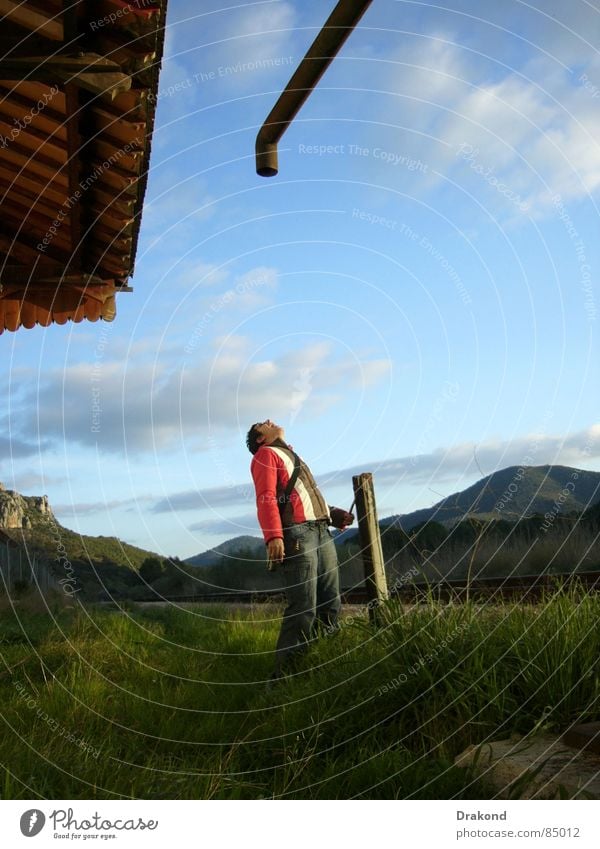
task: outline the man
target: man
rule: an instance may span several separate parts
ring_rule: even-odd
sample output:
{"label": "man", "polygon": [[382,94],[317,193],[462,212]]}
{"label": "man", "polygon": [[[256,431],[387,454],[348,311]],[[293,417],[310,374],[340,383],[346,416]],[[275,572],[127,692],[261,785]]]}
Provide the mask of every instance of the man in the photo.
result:
{"label": "man", "polygon": [[336,548],[328,527],[331,523],[342,530],[354,521],[353,515],[342,509],[328,507],[308,467],[284,440],[284,429],[269,419],[251,426],[245,443],[253,456],[251,471],[255,486],[258,519],[264,536],[269,562],[282,565],[287,599],[287,604],[276,648],[274,679],[292,669],[294,662],[306,648],[308,641],[316,636],[322,625],[329,631],[336,628],[340,606],[338,562]]}

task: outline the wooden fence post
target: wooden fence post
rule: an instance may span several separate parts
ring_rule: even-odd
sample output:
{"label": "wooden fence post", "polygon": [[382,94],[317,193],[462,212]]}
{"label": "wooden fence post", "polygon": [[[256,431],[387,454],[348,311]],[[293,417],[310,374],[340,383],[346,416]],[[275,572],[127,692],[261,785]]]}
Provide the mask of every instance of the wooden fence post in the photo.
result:
{"label": "wooden fence post", "polygon": [[362,557],[363,562],[370,620],[374,625],[378,622],[377,609],[380,603],[389,598],[388,593],[379,526],[378,522],[372,473],[364,473],[353,477],[353,481]]}

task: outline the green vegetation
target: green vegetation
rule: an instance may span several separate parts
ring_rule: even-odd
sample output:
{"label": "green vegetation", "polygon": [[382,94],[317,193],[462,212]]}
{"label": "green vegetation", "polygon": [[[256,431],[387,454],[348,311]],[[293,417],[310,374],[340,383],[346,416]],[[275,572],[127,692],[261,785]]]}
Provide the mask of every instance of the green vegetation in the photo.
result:
{"label": "green vegetation", "polygon": [[267,592],[284,591],[285,585],[281,571],[277,570],[271,572],[267,571],[266,551],[264,546],[261,542],[259,555],[248,546],[242,545],[233,552],[216,556],[214,564],[201,567],[194,570],[196,578],[196,592],[202,594],[221,593],[229,590]]}
{"label": "green vegetation", "polygon": [[390,602],[384,610],[382,627],[375,633],[362,614],[347,617],[338,633],[314,643],[295,675],[267,690],[281,610],[271,603],[241,610],[226,606],[154,607],[129,604],[120,612],[63,604],[58,596],[52,598],[50,611],[39,597],[25,596],[13,605],[5,598],[0,619],[0,681],[4,722],[0,733],[1,797],[218,799],[295,798],[489,798],[493,792],[452,761],[467,745],[541,729],[559,731],[576,720],[600,720],[600,682],[598,673],[600,598],[574,590],[557,592],[537,605],[444,605],[433,602],[409,609]]}
{"label": "green vegetation", "polygon": [[[58,580],[68,576],[86,601],[107,600],[111,598],[136,599],[152,597],[153,591],[160,594],[193,592],[193,579],[188,576],[195,571],[175,557],[163,558],[156,554],[136,547],[114,537],[81,535],[62,526],[51,516],[41,515],[36,509],[27,512],[30,526],[26,530],[12,531],[12,537],[40,560],[48,565]],[[140,571],[146,563],[146,573]]]}
{"label": "green vegetation", "polygon": [[[459,580],[600,570],[600,550],[597,543],[600,530],[600,501],[583,513],[575,512],[596,500],[600,486],[600,474],[561,466],[505,468],[433,506],[392,522],[385,520],[380,523],[389,584],[414,582],[435,582],[442,579]],[[214,594],[226,591],[277,592],[282,590],[281,574],[267,572],[262,540],[247,536],[238,537],[184,562],[132,546],[114,537],[81,535],[63,527],[52,517],[31,506],[26,511],[26,529],[9,531],[9,535],[50,567],[58,580],[67,578],[85,602],[115,599],[138,601],[154,597],[173,597]],[[343,588],[362,587],[364,576],[358,536],[349,531],[338,545]]]}
{"label": "green vegetation", "polygon": [[[395,524],[381,527],[382,545],[390,585],[398,578],[413,575],[416,582],[436,582],[446,579],[453,581],[494,577],[514,577],[547,574],[551,575],[600,570],[599,527],[592,514],[556,517],[550,525],[543,516],[535,516],[514,522],[468,517],[448,528],[438,522],[430,520],[407,531]],[[357,538],[340,546],[339,554],[343,587],[360,585],[364,579],[359,542]]]}
{"label": "green vegetation", "polygon": [[88,563],[109,563],[114,566],[137,571],[144,559],[155,554],[124,542],[114,537],[81,535],[64,527],[53,518],[41,514],[33,509],[27,512],[30,528],[21,532],[23,542],[31,549],[45,552],[51,555],[55,553],[58,541],[63,545],[70,562],[82,561]]}

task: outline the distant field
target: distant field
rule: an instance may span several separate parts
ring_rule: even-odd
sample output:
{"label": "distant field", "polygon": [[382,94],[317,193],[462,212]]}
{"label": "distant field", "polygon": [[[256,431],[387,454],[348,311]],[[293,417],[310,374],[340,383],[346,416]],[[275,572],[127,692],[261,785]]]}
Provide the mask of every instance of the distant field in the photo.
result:
{"label": "distant field", "polygon": [[410,610],[390,602],[381,628],[375,633],[359,610],[349,611],[338,634],[320,640],[310,649],[297,676],[267,692],[281,607],[264,604],[242,609],[214,606],[165,607],[129,605],[125,612],[83,608],[44,610],[40,598],[24,598],[14,611],[6,598],[0,612],[0,685],[3,721],[0,739],[1,798],[161,798],[172,799],[343,798],[489,798],[493,792],[452,762],[468,745],[539,729],[560,731],[576,720],[600,720],[600,684],[598,676],[600,599],[573,590],[548,597],[536,605],[428,604]]}

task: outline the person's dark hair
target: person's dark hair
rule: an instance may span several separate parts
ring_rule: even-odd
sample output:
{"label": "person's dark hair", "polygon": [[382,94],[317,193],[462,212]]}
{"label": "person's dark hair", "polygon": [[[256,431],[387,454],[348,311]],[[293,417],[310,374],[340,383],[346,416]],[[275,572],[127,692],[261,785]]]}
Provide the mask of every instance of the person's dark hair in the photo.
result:
{"label": "person's dark hair", "polygon": [[255,454],[262,443],[259,443],[258,440],[261,435],[256,429],[256,424],[253,424],[249,430],[247,434],[246,440],[246,444],[251,454]]}

